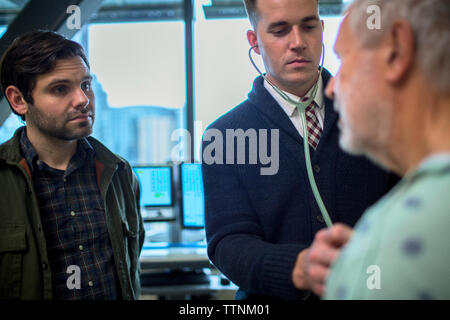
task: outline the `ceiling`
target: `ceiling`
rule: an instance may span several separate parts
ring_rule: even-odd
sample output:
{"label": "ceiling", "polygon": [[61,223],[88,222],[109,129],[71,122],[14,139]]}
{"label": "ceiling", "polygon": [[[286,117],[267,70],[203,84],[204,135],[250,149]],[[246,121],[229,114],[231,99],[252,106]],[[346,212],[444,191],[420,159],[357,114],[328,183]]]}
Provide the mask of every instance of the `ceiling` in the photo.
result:
{"label": "ceiling", "polygon": [[0,0],[0,10],[10,10],[19,9],[23,8],[28,1],[29,0]]}

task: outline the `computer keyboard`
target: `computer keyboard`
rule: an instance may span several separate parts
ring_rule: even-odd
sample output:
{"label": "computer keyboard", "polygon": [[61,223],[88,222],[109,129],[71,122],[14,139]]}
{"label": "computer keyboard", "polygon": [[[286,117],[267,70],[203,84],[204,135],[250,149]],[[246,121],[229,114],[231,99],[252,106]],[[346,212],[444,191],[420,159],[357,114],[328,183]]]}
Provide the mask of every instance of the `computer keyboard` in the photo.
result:
{"label": "computer keyboard", "polygon": [[170,271],[142,273],[140,278],[141,280],[141,286],[167,286],[178,285],[201,284],[205,284],[210,282],[209,276],[202,270],[170,270]]}

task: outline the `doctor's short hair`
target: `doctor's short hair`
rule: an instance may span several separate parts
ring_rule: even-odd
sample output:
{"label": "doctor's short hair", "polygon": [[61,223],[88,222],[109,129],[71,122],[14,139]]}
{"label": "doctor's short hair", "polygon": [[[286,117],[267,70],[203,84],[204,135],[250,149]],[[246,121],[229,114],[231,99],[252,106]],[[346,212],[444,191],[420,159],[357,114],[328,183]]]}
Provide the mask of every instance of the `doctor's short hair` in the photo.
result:
{"label": "doctor's short hair", "polygon": [[[243,0],[245,8],[251,24],[254,29],[256,30],[259,18],[259,15],[257,7],[257,0]],[[319,0],[315,0],[318,2],[319,4]]]}
{"label": "doctor's short hair", "polygon": [[[0,77],[1,89],[4,95],[7,87],[12,85],[18,88],[22,94],[26,102],[33,104],[32,92],[36,84],[36,80],[37,76],[51,72],[55,68],[57,60],[81,57],[90,70],[89,62],[81,45],[64,37],[56,32],[39,30],[27,33],[15,39],[2,56],[0,63]],[[24,117],[20,117],[24,120]]]}
{"label": "doctor's short hair", "polygon": [[[352,14],[349,21],[352,29],[359,37],[362,45],[368,48],[377,46],[385,34],[390,31],[394,22],[400,19],[408,21],[412,28],[414,33],[416,51],[416,55],[415,59],[428,82],[436,89],[449,94],[450,92],[450,1],[444,0],[355,0],[348,8],[355,14]],[[367,13],[368,7],[373,5],[377,6],[380,10],[381,22],[381,28],[377,29],[369,29],[367,26],[367,19],[372,15]]]}

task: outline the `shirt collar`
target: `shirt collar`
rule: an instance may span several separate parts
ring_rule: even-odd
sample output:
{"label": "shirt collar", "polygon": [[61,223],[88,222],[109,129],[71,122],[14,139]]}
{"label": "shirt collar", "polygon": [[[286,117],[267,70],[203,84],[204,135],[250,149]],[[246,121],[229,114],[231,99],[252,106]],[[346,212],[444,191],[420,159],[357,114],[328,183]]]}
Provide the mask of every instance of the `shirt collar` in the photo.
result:
{"label": "shirt collar", "polygon": [[[39,159],[37,154],[33,146],[29,140],[26,133],[26,126],[21,134],[20,139],[20,145],[22,153],[32,173],[35,168],[38,164],[37,162]],[[95,156],[95,150],[86,138],[82,138],[78,140],[76,155],[77,155],[84,160],[88,156]]]}
{"label": "shirt collar", "polygon": [[[267,80],[264,80],[264,86],[272,96],[286,112],[291,118],[296,110],[296,107],[290,103],[284,100],[273,88],[268,82]],[[320,110],[324,107],[323,80],[321,76],[319,76],[317,92],[313,100]],[[283,91],[286,95],[295,101],[300,101],[300,97],[287,92]],[[305,98],[310,98],[312,94],[314,87],[314,86],[306,93]]]}
{"label": "shirt collar", "polygon": [[26,126],[22,131],[20,137],[20,146],[22,154],[26,160],[31,172],[33,172],[35,161],[37,161],[38,157],[38,156],[34,148],[28,138],[26,134]]}
{"label": "shirt collar", "polygon": [[415,170],[413,170],[405,175],[406,180],[410,180],[410,181],[423,174],[432,173],[436,173],[450,170],[450,152],[444,152],[440,153],[436,153],[431,155],[426,158],[419,164]]}
{"label": "shirt collar", "polygon": [[77,152],[81,153],[85,153],[89,156],[96,154],[94,149],[90,143],[86,138],[82,138],[78,140]]}

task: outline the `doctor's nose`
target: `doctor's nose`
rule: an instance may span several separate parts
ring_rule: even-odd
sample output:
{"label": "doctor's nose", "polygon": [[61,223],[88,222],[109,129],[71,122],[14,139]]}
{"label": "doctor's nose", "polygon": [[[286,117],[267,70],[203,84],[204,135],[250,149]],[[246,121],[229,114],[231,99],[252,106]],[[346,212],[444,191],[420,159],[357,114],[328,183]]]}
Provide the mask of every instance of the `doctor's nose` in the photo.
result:
{"label": "doctor's nose", "polygon": [[305,49],[307,45],[306,41],[305,41],[302,33],[298,26],[296,26],[292,28],[292,29],[290,37],[290,45],[291,49]]}

